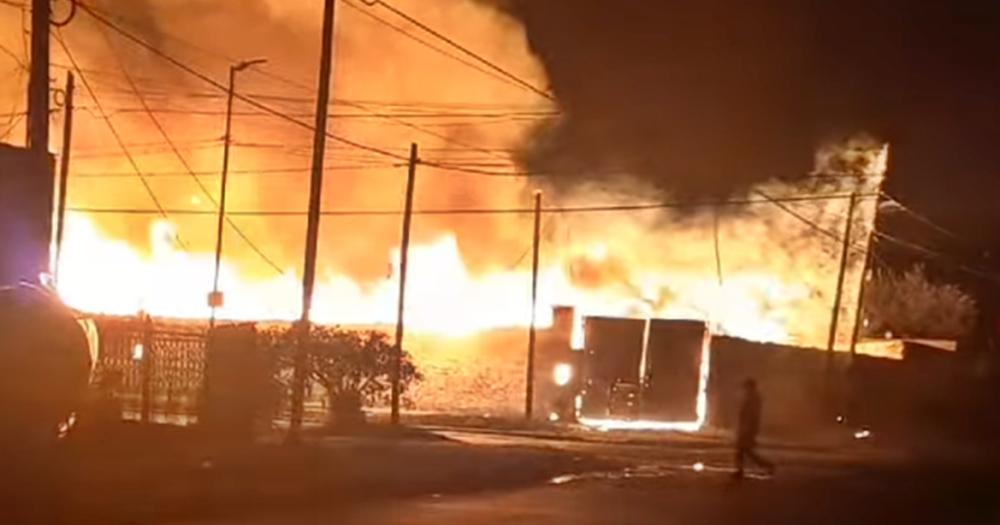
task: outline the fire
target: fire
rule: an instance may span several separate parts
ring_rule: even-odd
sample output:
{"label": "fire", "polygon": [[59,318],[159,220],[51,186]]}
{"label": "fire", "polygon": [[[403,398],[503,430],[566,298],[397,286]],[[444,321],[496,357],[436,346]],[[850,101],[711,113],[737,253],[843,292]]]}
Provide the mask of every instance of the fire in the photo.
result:
{"label": "fire", "polygon": [[635,420],[596,418],[578,417],[578,421],[584,426],[604,431],[614,430],[659,431],[671,431],[691,433],[701,431],[708,418],[708,389],[711,367],[711,336],[706,333],[702,345],[699,369],[699,379],[695,410],[696,419],[691,421],[669,421]]}
{"label": "fire", "polygon": [[[65,301],[76,308],[95,313],[129,315],[144,311],[160,316],[184,319],[205,318],[209,312],[207,297],[213,273],[213,253],[189,253],[178,247],[175,227],[163,221],[153,222],[146,247],[107,237],[87,216],[72,215],[68,224],[62,264],[59,270],[59,292]],[[713,319],[716,331],[757,340],[786,342],[792,333],[782,310],[808,297],[808,286],[782,281],[780,276],[751,272],[733,277],[721,287],[696,272],[677,272],[662,268],[640,269],[638,278],[652,289],[669,286],[676,290],[677,300],[658,305],[647,299],[623,293],[614,285],[595,289],[578,286],[560,258],[544,266],[540,272],[540,299],[537,312],[538,326],[551,326],[553,305],[574,304],[583,315],[632,315],[641,310],[660,317]],[[526,269],[473,273],[465,262],[454,234],[446,234],[433,241],[412,246],[406,324],[413,331],[462,336],[494,328],[526,326],[530,323],[530,271]],[[316,289],[314,320],[323,324],[380,325],[395,323],[398,282],[398,248],[384,255],[391,272],[379,281],[364,283],[338,272],[326,271]],[[293,321],[300,313],[300,280],[294,268],[274,278],[256,279],[241,272],[238,264],[224,259],[220,287],[226,294],[225,304],[218,312],[219,319]]]}
{"label": "fire", "polygon": [[[148,256],[126,243],[103,237],[86,217],[74,217],[69,224],[63,263],[59,270],[59,292],[67,303],[81,310],[106,314],[129,315],[142,311],[161,316],[184,319],[205,318],[209,312],[206,300],[214,265],[212,253],[187,254],[176,246],[172,226],[160,221],[153,223]],[[462,336],[496,327],[526,326],[530,319],[530,309],[526,309],[528,272],[498,273],[478,278],[471,275],[463,262],[454,235],[446,235],[434,242],[412,247],[410,270],[410,302],[406,312],[407,324],[415,331],[456,336]],[[365,285],[343,274],[329,273],[317,287],[314,320],[319,323],[353,325],[382,325],[395,323],[398,282],[398,251],[386,256],[393,259],[392,274],[379,282]],[[300,313],[300,281],[294,271],[272,279],[254,280],[241,274],[238,268],[227,262],[221,270],[221,289],[227,293],[226,303],[217,313],[222,319],[288,321],[297,319]],[[543,326],[551,324],[551,310],[540,306],[538,319]]]}
{"label": "fire", "polygon": [[[552,324],[552,305],[574,305],[579,316],[597,315],[702,319],[709,323],[713,332],[764,341],[823,347],[828,330],[839,247],[814,229],[841,233],[847,202],[843,199],[786,204],[813,226],[768,203],[732,207],[545,215],[536,323],[543,328]],[[333,133],[404,155],[410,142],[419,142],[423,159],[502,171],[519,170],[517,153],[558,110],[557,104],[463,65],[386,29],[358,9],[342,9],[338,24]],[[152,193],[165,208],[213,212],[220,164],[223,97],[128,46],[110,47],[83,21],[66,29],[66,44],[77,52],[83,68],[107,69],[107,79],[85,73],[112,116],[106,121],[81,110],[76,125],[68,205],[95,208],[152,208]],[[69,213],[57,287],[66,303],[89,312],[130,315],[140,311],[171,318],[206,319],[214,266],[214,217],[176,214],[155,221],[143,216]],[[530,267],[521,256],[532,242],[530,215],[499,214],[484,216],[423,215],[415,218],[406,317],[408,330],[458,338],[502,327],[524,327],[530,323]],[[193,48],[175,45],[177,36],[230,56],[268,56],[268,67],[239,77],[239,91],[281,99],[262,98],[284,112],[311,113],[314,41],[302,37],[317,31],[315,5],[257,0],[256,9],[232,10],[210,5],[191,18],[185,0],[148,12],[121,14],[152,21],[166,50],[207,71],[224,71],[229,62],[191,54]],[[313,318],[320,323],[371,326],[396,322],[399,217],[323,217]],[[245,237],[277,263],[276,273],[227,226],[220,281],[226,300],[217,317],[235,320],[292,320],[299,317],[304,218],[241,216],[234,218]],[[310,133],[255,113],[237,101],[228,210],[303,210],[306,199]],[[544,70],[532,53],[522,25],[482,1],[426,2],[399,0],[399,6],[538,86],[546,86]],[[406,171],[395,160],[333,142],[327,156],[326,210],[400,210]],[[446,172],[425,163],[419,167],[415,208],[524,208],[543,180]],[[796,183],[774,182],[754,189],[778,196],[871,191],[886,169],[882,145],[850,144],[820,150],[816,169],[845,175]],[[637,181],[625,181],[617,188],[586,186],[545,195],[545,206],[608,205],[670,198]],[[837,343],[841,349],[848,341],[862,256],[852,251]],[[114,69],[117,63],[138,75],[138,85],[179,151],[170,146]],[[873,198],[859,205],[860,245],[873,215]],[[109,121],[129,143],[127,157],[108,134]],[[202,175],[198,182],[186,175],[187,167]],[[582,334],[575,329],[573,347],[580,347]],[[94,106],[85,92],[79,107]],[[56,49],[55,63],[68,61]]]}

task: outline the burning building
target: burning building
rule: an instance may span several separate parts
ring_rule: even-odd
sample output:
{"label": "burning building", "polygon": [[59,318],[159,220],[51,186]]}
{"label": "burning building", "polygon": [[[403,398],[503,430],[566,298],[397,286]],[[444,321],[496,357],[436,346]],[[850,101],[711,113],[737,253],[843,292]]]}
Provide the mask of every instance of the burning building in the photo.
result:
{"label": "burning building", "polygon": [[[847,342],[864,247],[886,158],[881,143],[853,143],[820,148],[813,175],[771,181],[720,200],[677,200],[624,173],[614,184],[551,187],[544,177],[490,176],[520,173],[519,153],[531,143],[534,129],[563,120],[558,103],[512,87],[386,30],[366,9],[346,3],[339,19],[332,132],[390,152],[404,152],[410,142],[419,142],[423,162],[418,169],[407,325],[415,331],[453,336],[529,324],[530,271],[523,255],[531,243],[530,195],[539,186],[546,191],[542,236],[538,317],[540,327],[551,324],[550,306],[569,303],[586,315],[704,319],[713,331],[758,340],[821,346],[825,343],[839,266],[840,243],[851,192],[859,195],[837,335],[838,348]],[[93,19],[82,14],[65,32],[65,41],[92,90],[81,90],[68,193],[69,210],[58,290],[68,304],[89,312],[130,316],[141,310],[162,317],[193,319],[208,316],[205,294],[212,288],[214,235],[224,95],[130,45],[121,45]],[[221,287],[228,298],[218,317],[233,320],[290,320],[298,317],[309,133],[236,101],[229,201],[232,224],[225,229]],[[365,325],[393,323],[399,270],[398,237],[405,170],[395,159],[335,142],[329,152],[314,318],[322,323]],[[259,0],[234,13],[200,5],[203,16],[193,20],[185,4],[119,8],[123,27],[208,74],[229,62],[224,56],[268,56],[270,65],[242,76],[238,90],[294,115],[311,112],[311,81],[315,41],[300,37],[317,29],[312,6]],[[480,2],[460,1],[445,3],[402,2],[400,7],[511,68],[534,85],[546,85],[545,74],[517,21]],[[202,42],[219,54],[200,53],[188,44],[223,34],[256,36]],[[56,47],[53,60],[57,67],[73,67],[68,54]],[[113,142],[108,123],[125,140],[121,147]]]}
{"label": "burning building", "polygon": [[[855,141],[819,147],[813,173],[775,179],[710,200],[675,197],[626,172],[609,183],[558,184],[539,174],[525,174],[521,156],[541,126],[557,126],[566,117],[555,100],[512,86],[394,31],[364,6],[346,2],[339,16],[331,132],[350,141],[333,141],[329,150],[313,320],[327,324],[382,327],[395,321],[400,266],[399,233],[406,171],[397,159],[412,141],[421,144],[406,307],[407,345],[428,373],[424,391],[489,392],[467,406],[521,406],[508,400],[523,389],[523,336],[533,317],[541,329],[560,324],[551,307],[569,304],[587,318],[693,319],[712,332],[751,340],[825,347],[839,280],[844,283],[833,343],[843,351],[850,337],[866,245],[887,160],[887,148],[875,141]],[[59,264],[58,292],[67,304],[85,312],[128,316],[143,311],[162,318],[203,319],[210,314],[204,298],[212,286],[224,94],[112,34],[83,13],[62,35],[67,48],[53,50],[56,68],[76,69],[81,83],[68,193],[69,212]],[[217,317],[231,321],[287,321],[299,318],[310,132],[236,101],[228,201],[232,223],[225,229],[220,288],[228,298]],[[315,63],[317,19],[313,4],[256,0],[235,11],[184,0],[159,6],[116,2],[116,19],[128,30],[208,76],[224,71],[236,56],[267,56],[270,64],[241,76],[238,91],[286,115],[301,119],[312,111],[312,68]],[[399,7],[510,68],[532,85],[545,86],[547,77],[519,22],[481,1],[425,2],[399,0]],[[609,353],[600,352],[601,381],[617,382],[624,397],[643,385],[645,373],[662,366],[700,369],[708,364],[697,351],[672,353],[658,342],[679,327],[657,321],[629,324],[628,375]],[[531,271],[525,257],[532,244],[531,194],[545,189],[536,311],[531,312]],[[690,398],[694,380],[685,372],[684,384],[649,382],[647,395]],[[696,421],[685,407],[665,405],[660,417]],[[845,260],[840,257],[846,224],[852,223]]]}
{"label": "burning building", "polygon": [[655,319],[618,319],[597,317],[585,319],[586,340],[582,370],[584,377],[580,394],[579,420],[585,425],[606,428],[650,428],[694,431],[702,428],[707,414],[706,395],[710,362],[710,336],[705,322]]}
{"label": "burning building", "polygon": [[[839,423],[859,432],[855,439],[868,439],[874,427],[879,434],[902,438],[920,432],[936,432],[960,419],[953,414],[969,384],[968,370],[954,351],[910,342],[901,354],[876,350],[873,355],[823,351],[819,349],[760,342],[711,334],[704,321],[592,317],[582,320],[584,339],[567,346],[573,329],[557,322],[541,347],[543,356],[536,371],[538,402],[549,409],[549,420],[564,420],[565,399],[575,398],[574,420],[585,426],[604,430],[723,431],[735,428],[744,380],[755,378],[766,399],[765,433],[773,436],[802,437],[827,433]],[[905,386],[916,379],[928,388],[917,391]],[[573,313],[561,308],[556,317],[573,318]],[[560,381],[560,367],[573,365],[561,374],[573,381]]]}

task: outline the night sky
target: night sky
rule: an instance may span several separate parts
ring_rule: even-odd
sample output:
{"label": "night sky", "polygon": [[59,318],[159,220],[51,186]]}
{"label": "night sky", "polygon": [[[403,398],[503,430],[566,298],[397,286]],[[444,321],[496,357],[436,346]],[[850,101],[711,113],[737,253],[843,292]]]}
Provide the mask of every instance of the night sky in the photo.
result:
{"label": "night sky", "polygon": [[996,206],[1000,188],[1000,2],[966,1],[949,2],[883,1],[791,1],[745,2],[714,0],[510,0],[505,7],[527,25],[531,45],[546,65],[552,88],[569,116],[560,127],[539,133],[538,146],[527,155],[536,169],[636,172],[678,195],[721,195],[736,192],[757,180],[808,172],[816,145],[864,132],[893,144],[889,193],[967,240],[966,246],[901,220],[888,225],[920,243],[947,250],[980,266],[992,264],[976,257],[984,250],[1000,251],[1000,206]]}

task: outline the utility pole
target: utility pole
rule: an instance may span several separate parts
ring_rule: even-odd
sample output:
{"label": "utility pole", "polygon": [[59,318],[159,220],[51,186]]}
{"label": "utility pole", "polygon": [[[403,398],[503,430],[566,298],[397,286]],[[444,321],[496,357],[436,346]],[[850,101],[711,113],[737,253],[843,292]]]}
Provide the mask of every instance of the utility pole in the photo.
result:
{"label": "utility pole", "polygon": [[[49,42],[51,9],[50,0],[31,0],[31,44],[30,73],[28,94],[27,146],[40,159],[44,159],[48,154],[49,130],[49,81],[50,49]],[[40,161],[39,166],[49,166],[48,161]]]}
{"label": "utility pole", "polygon": [[65,91],[64,116],[62,143],[60,158],[60,168],[58,186],[58,201],[55,246],[55,253],[53,270],[57,284],[58,282],[59,269],[65,226],[65,218],[71,145],[74,111],[75,76],[71,70],[67,75]]}
{"label": "utility pole", "polygon": [[531,307],[526,378],[525,418],[529,420],[533,417],[533,406],[534,386],[537,302],[539,262],[542,193],[539,189],[534,192],[534,220],[531,301]]}
{"label": "utility pole", "polygon": [[303,280],[302,309],[299,324],[299,340],[295,353],[289,440],[295,443],[299,438],[302,424],[306,375],[306,354],[310,331],[310,319],[315,279],[323,177],[333,52],[333,35],[336,0],[325,0],[323,22],[322,47],[316,113],[305,254]]}
{"label": "utility pole", "polygon": [[418,161],[418,146],[414,142],[411,146],[410,154],[401,241],[399,287],[397,318],[393,359],[391,374],[391,424],[399,424],[400,408],[402,355],[403,351],[405,297],[408,266],[408,260],[414,191],[415,187],[416,168]]}
{"label": "utility pole", "polygon": [[151,316],[142,312],[140,313],[141,335],[141,348],[142,346],[140,367],[141,373],[141,392],[140,421],[143,423],[149,423],[151,419],[153,373],[154,373],[155,359],[153,344],[153,322]]}
{"label": "utility pole", "polygon": [[219,288],[219,283],[224,230],[231,138],[231,125],[236,73],[244,70],[253,65],[264,63],[266,59],[260,58],[241,62],[230,66],[225,127],[222,171],[217,223],[217,229],[214,266],[213,288],[208,298],[208,303],[211,309],[209,328],[214,328],[217,308],[223,307],[224,297]]}
{"label": "utility pole", "polygon": [[827,345],[828,358],[832,359],[833,352],[835,347],[843,289],[851,243],[851,238],[854,216],[857,200],[857,193],[853,192],[850,197],[847,216],[847,222],[842,247],[841,259],[836,288]]}
{"label": "utility pole", "polygon": [[864,320],[863,312],[866,289],[869,279],[874,277],[869,275],[871,271],[874,260],[874,251],[876,242],[875,235],[879,211],[884,201],[882,195],[882,189],[885,183],[885,177],[884,175],[877,186],[878,196],[875,201],[873,216],[866,244],[867,244],[863,268],[859,285],[854,324],[850,344],[850,352],[853,358],[856,354],[856,346],[859,339],[861,327]]}
{"label": "utility pole", "polygon": [[[859,337],[860,331],[864,318],[863,314],[865,293],[873,258],[874,240],[874,234],[870,233],[869,235],[864,263],[859,284],[854,323],[850,343],[850,353],[853,358],[856,354],[856,347]],[[874,230],[874,221],[871,228]]]}

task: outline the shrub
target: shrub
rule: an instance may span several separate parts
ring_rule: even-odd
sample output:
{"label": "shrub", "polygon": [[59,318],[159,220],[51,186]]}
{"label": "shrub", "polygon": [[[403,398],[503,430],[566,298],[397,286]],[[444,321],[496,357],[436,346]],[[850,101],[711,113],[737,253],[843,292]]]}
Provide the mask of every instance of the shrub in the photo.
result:
{"label": "shrub", "polygon": [[[356,422],[362,418],[361,407],[387,403],[391,392],[391,375],[393,362],[394,346],[385,333],[373,330],[362,331],[346,330],[335,327],[318,327],[311,330],[306,352],[306,370],[308,379],[323,387],[328,402],[327,406],[331,422],[336,424]],[[298,335],[296,326],[265,333],[265,347],[280,358],[280,364],[276,372],[277,381],[287,385],[291,379],[292,360],[298,344]],[[409,354],[403,350],[401,359],[400,382],[401,394],[422,378]]]}
{"label": "shrub", "polygon": [[868,323],[865,329],[866,336],[882,337],[888,332],[899,337],[953,339],[961,338],[971,330],[977,315],[977,308],[974,300],[956,285],[935,283],[930,280],[923,266],[917,265],[904,272],[883,271],[877,274],[867,288],[865,300]]}

